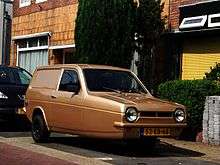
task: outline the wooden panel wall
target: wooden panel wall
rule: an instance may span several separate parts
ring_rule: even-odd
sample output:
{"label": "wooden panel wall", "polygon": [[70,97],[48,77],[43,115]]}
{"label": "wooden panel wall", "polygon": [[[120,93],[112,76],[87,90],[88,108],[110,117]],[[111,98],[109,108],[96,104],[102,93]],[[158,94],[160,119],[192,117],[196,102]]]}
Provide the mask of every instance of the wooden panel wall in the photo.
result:
{"label": "wooden panel wall", "polygon": [[216,65],[216,63],[220,63],[220,48],[219,46],[220,42],[219,38],[202,38],[200,39],[190,39],[186,41],[185,42],[183,46],[182,70],[182,79],[203,79],[203,76],[204,78],[206,72],[210,72],[210,67],[212,67]]}
{"label": "wooden panel wall", "polygon": [[78,5],[77,4],[73,4],[73,5],[66,6],[49,10],[47,11],[38,12],[13,18],[12,29],[12,37],[16,36],[25,35],[43,32],[50,32],[52,33],[50,46],[51,45],[58,45],[73,44],[74,42],[74,37],[75,21],[77,13],[77,9]]}
{"label": "wooden panel wall", "polygon": [[[78,4],[76,3],[74,4],[65,6],[44,11],[31,13],[27,15],[23,15],[19,16],[13,18],[12,25],[12,37],[23,35],[27,35],[36,33],[47,32],[51,32],[52,36],[51,34],[49,45],[49,46],[66,45],[70,45],[75,43],[74,41],[75,21],[77,14]],[[16,64],[16,56],[17,52],[16,47],[16,42],[13,42],[11,54],[10,62],[11,66]],[[50,57],[48,57],[52,60],[53,59],[52,54],[50,51]]]}

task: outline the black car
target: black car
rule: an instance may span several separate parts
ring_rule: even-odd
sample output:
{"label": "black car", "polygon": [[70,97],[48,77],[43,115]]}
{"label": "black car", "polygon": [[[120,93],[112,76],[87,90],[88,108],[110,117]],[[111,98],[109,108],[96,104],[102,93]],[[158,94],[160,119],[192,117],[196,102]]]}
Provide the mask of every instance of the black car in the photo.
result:
{"label": "black car", "polygon": [[29,84],[32,77],[30,73],[23,69],[18,67],[12,67],[1,65],[0,66],[0,116],[4,116],[16,114],[21,114],[24,110],[24,104],[25,94]]}

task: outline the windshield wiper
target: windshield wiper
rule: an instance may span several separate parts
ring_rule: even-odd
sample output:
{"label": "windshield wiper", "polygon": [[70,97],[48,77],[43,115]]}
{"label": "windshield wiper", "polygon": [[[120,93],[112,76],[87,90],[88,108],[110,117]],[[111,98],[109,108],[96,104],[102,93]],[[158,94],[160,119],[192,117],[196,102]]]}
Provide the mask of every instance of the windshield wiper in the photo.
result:
{"label": "windshield wiper", "polygon": [[135,93],[142,94],[144,93],[140,91],[142,90],[140,90],[133,88],[129,90],[129,93]]}
{"label": "windshield wiper", "polygon": [[104,89],[117,93],[121,94],[123,92],[115,89],[114,89],[106,87],[101,87]]}

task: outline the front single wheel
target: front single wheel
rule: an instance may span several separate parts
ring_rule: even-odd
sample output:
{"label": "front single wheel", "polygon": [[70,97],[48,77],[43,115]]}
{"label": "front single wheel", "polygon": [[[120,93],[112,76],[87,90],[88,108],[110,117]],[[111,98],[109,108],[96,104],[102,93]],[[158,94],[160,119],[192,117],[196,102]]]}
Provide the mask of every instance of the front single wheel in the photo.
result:
{"label": "front single wheel", "polygon": [[50,133],[47,128],[46,125],[45,121],[44,120],[42,115],[35,115],[34,117],[33,115],[32,124],[32,136],[35,142],[39,143],[44,142],[46,142],[48,139],[50,135]]}

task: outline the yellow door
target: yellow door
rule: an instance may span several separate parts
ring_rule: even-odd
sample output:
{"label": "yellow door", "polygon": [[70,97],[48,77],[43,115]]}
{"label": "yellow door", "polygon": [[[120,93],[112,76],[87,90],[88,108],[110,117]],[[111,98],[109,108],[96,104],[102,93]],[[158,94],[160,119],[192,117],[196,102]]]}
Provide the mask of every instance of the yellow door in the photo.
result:
{"label": "yellow door", "polygon": [[200,39],[186,40],[186,41],[183,46],[182,66],[182,78],[183,80],[196,79],[203,79],[204,76],[205,78],[205,73],[210,71],[210,67],[212,67],[216,65],[216,63],[220,63],[220,38],[214,38],[210,39],[202,38],[204,39]]}

